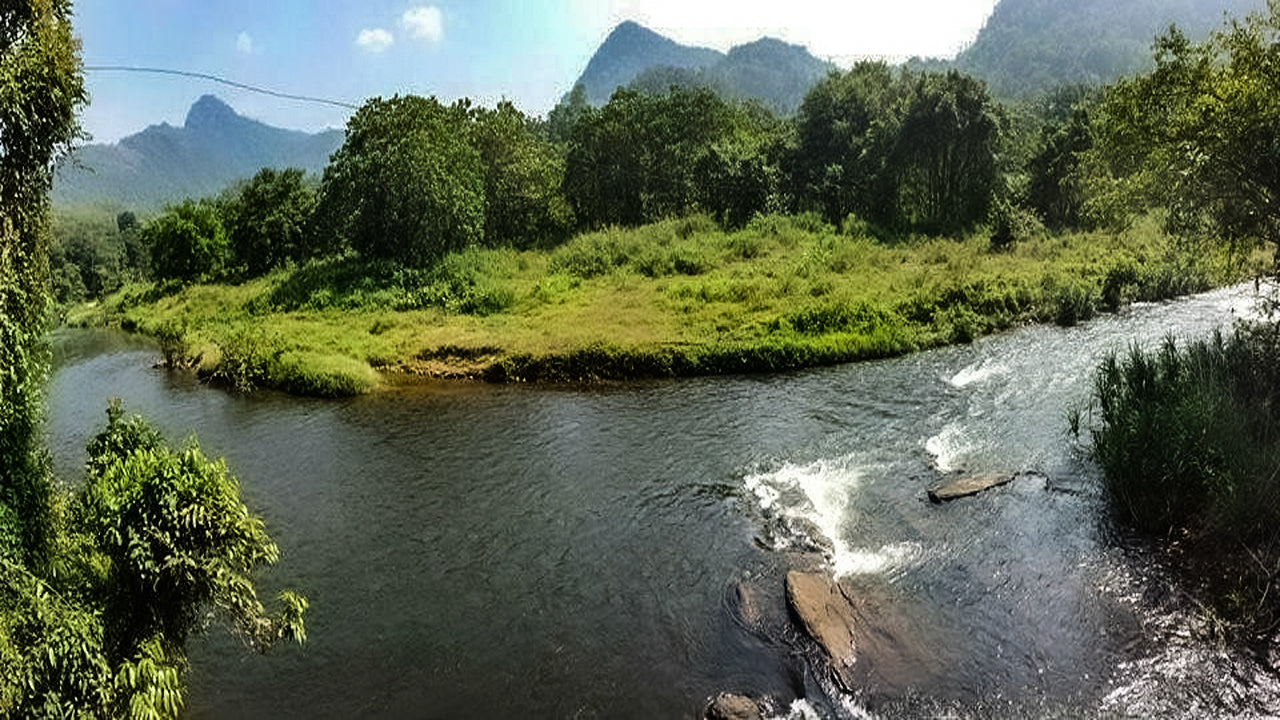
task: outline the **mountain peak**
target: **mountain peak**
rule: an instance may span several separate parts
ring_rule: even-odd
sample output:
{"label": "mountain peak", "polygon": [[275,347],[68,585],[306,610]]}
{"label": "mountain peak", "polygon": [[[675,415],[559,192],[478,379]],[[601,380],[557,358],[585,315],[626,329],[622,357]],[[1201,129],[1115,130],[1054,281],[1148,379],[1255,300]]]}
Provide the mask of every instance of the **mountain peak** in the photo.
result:
{"label": "mountain peak", "polygon": [[185,120],[185,128],[190,129],[196,129],[221,126],[240,117],[230,106],[216,96],[208,94],[198,99],[190,108]]}

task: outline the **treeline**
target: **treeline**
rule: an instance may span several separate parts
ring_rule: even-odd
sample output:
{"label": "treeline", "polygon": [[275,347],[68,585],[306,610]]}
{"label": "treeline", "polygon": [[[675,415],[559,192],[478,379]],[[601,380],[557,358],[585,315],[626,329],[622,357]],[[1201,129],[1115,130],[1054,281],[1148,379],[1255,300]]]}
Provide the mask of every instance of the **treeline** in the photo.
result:
{"label": "treeline", "polygon": [[817,83],[793,117],[783,119],[756,103],[726,100],[708,88],[673,86],[661,93],[621,87],[602,108],[589,106],[581,87],[544,119],[529,117],[506,101],[491,109],[412,96],[370,100],[350,119],[344,144],[318,180],[295,169],[269,169],[213,198],[183,201],[143,224],[127,211],[105,228],[71,216],[55,225],[54,282],[57,298],[64,303],[101,296],[136,278],[166,282],[239,281],[316,258],[344,254],[427,269],[448,253],[470,246],[528,249],[553,247],[577,233],[611,226],[632,227],[695,213],[710,214],[726,228],[739,228],[758,215],[815,213],[836,227],[859,227],[884,240],[920,235],[959,235],[984,226],[999,230],[1008,242],[1016,234],[1083,224],[1072,157],[1091,146],[1089,116],[1076,106],[1089,96],[1062,92],[1036,104],[1009,108],[995,101],[981,82],[957,72],[920,72],[867,62]]}

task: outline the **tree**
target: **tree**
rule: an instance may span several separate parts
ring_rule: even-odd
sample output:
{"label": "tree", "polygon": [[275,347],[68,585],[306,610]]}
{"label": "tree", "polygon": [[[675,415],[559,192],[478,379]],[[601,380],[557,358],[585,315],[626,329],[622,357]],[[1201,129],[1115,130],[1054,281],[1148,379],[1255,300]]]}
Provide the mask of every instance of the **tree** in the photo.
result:
{"label": "tree", "polygon": [[1067,86],[1050,95],[1044,105],[1039,149],[1028,163],[1027,203],[1050,229],[1061,230],[1085,225],[1085,189],[1082,177],[1082,160],[1094,146],[1093,107],[1096,103],[1096,93],[1086,86]]}
{"label": "tree", "polygon": [[40,413],[40,386],[46,370],[46,352],[41,342],[49,315],[48,279],[49,197],[54,161],[69,149],[80,133],[75,113],[88,101],[80,66],[80,45],[72,35],[69,0],[11,0],[0,6],[0,309],[0,557],[40,567],[47,561],[51,531],[49,510],[50,484],[39,451]]}
{"label": "tree", "polygon": [[215,207],[207,202],[197,202],[189,199],[177,205],[169,207],[164,213],[150,222],[143,233],[150,252],[153,274],[160,280],[175,280],[186,283],[210,277],[222,269],[228,250],[227,237]]}
{"label": "tree", "polygon": [[316,201],[315,193],[304,181],[304,171],[295,167],[281,170],[263,168],[228,201],[221,207],[221,217],[226,228],[232,264],[239,266],[248,277],[260,276],[291,261],[298,262],[317,254],[318,248],[308,244],[309,225]]}
{"label": "tree", "polygon": [[572,212],[561,191],[564,173],[564,161],[553,145],[536,132],[532,122],[511,103],[503,100],[494,110],[479,108],[472,112],[471,141],[480,155],[485,174],[485,209],[484,240],[489,246],[508,245],[528,247],[560,239],[567,233],[572,223]]}
{"label": "tree", "polygon": [[566,161],[565,191],[581,224],[591,227],[613,224],[632,226],[683,214],[695,207],[703,192],[699,161],[716,143],[728,139],[737,125],[738,111],[709,89],[673,87],[663,95],[651,95],[627,88],[619,89],[602,109],[583,109],[573,128]]}
{"label": "tree", "polygon": [[468,138],[469,103],[461,102],[446,108],[434,98],[398,95],[389,100],[371,99],[348,122],[346,140],[324,172],[316,214],[320,227],[346,240],[356,251],[367,258],[392,260],[424,268],[452,251],[483,241],[485,218],[485,175],[481,157]]}
{"label": "tree", "polygon": [[1114,218],[1119,212],[1146,207],[1167,207],[1169,229],[1184,236],[1218,238],[1232,243],[1274,239],[1280,229],[1280,143],[1274,129],[1280,125],[1280,4],[1272,2],[1268,12],[1230,23],[1202,43],[1193,43],[1175,27],[1155,42],[1155,70],[1117,83],[1107,91],[1101,107],[1097,150],[1090,155],[1100,176],[1089,202],[1095,214]]}
{"label": "tree", "polygon": [[118,402],[108,408],[108,427],[89,443],[88,476],[79,500],[79,516],[87,535],[106,561],[98,580],[105,609],[105,655],[114,664],[129,660],[152,644],[180,676],[185,664],[185,644],[208,609],[218,609],[253,647],[266,648],[281,639],[303,640],[306,600],[288,591],[280,594],[282,609],[278,616],[268,615],[258,598],[251,574],[260,567],[276,563],[279,549],[267,534],[262,520],[248,511],[224,462],[208,460],[194,443],[183,450],[170,450],[156,430],[138,416],[126,420]]}
{"label": "tree", "polygon": [[1002,118],[998,107],[981,81],[954,71],[944,73],[905,74],[902,80],[907,90],[897,137],[888,160],[892,187],[891,206],[898,227],[931,233],[951,233],[961,231],[986,220],[999,190],[999,156]]}
{"label": "tree", "polygon": [[860,62],[845,74],[833,73],[812,88],[802,103],[797,115],[795,146],[785,161],[784,169],[790,180],[790,190],[799,209],[819,209],[830,223],[839,223],[850,214],[879,219],[886,213],[885,190],[887,156],[896,137],[898,121],[895,111],[897,88],[891,69],[883,62]]}

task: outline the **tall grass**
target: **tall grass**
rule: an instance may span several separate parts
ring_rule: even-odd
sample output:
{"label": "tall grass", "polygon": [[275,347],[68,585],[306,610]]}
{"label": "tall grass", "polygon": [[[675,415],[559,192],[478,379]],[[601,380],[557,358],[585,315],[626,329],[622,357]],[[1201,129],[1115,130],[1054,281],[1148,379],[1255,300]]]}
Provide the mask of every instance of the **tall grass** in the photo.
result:
{"label": "tall grass", "polygon": [[1106,357],[1096,372],[1093,396],[1092,452],[1104,472],[1106,491],[1119,518],[1144,534],[1178,541],[1190,570],[1225,620],[1249,631],[1280,621],[1280,588],[1275,588],[1280,556],[1280,326],[1262,323],[1180,347],[1171,339],[1152,352],[1134,349]]}

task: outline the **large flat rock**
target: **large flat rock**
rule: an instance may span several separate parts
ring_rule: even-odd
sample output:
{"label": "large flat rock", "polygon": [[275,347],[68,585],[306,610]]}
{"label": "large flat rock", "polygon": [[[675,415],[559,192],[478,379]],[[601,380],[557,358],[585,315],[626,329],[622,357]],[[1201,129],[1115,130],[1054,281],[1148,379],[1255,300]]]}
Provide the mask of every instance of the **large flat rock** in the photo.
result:
{"label": "large flat rock", "polygon": [[829,574],[797,571],[792,571],[787,574],[786,589],[788,603],[806,632],[822,649],[831,663],[837,670],[851,666],[855,659],[855,637],[856,625],[855,610],[852,603],[839,584]]}
{"label": "large flat rock", "polygon": [[978,494],[985,491],[1011,482],[1017,476],[1009,474],[987,474],[962,478],[957,480],[940,483],[928,489],[928,496],[930,500],[936,503],[948,502],[953,500]]}

